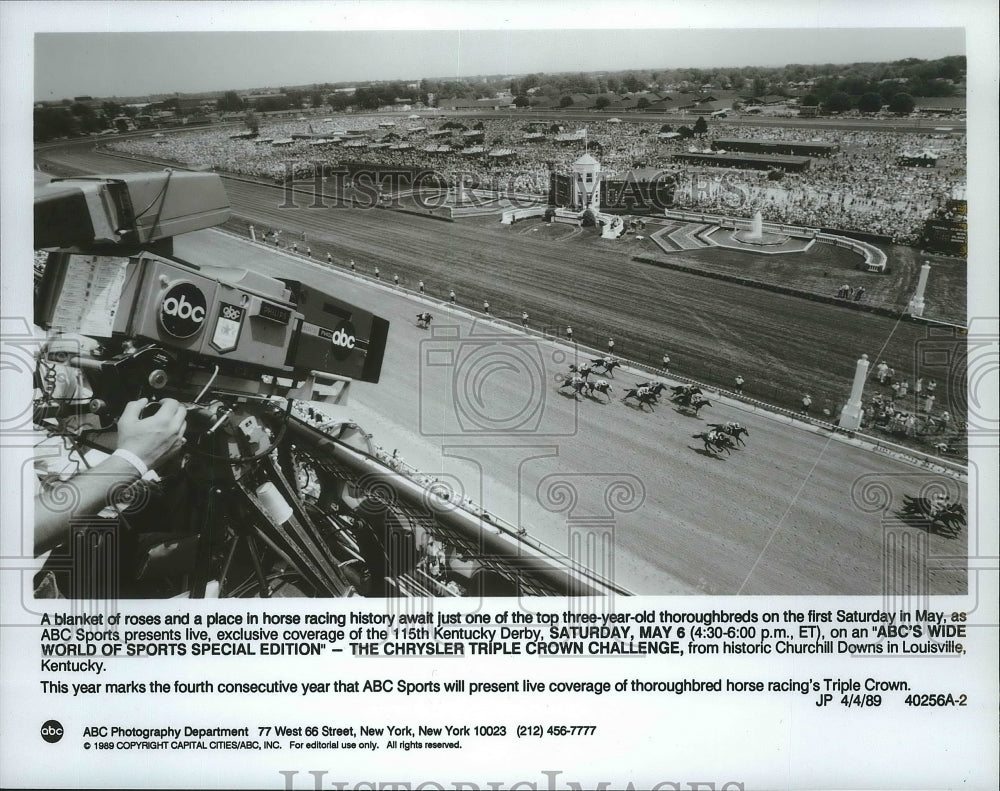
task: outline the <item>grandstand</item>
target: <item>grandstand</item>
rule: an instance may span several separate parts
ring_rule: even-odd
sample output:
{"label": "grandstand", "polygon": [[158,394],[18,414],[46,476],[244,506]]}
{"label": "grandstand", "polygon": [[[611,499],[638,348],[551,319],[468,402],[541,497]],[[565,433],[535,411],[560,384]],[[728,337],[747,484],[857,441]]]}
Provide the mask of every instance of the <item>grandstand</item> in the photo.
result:
{"label": "grandstand", "polygon": [[826,142],[786,140],[770,140],[738,138],[719,138],[712,143],[711,149],[719,151],[782,155],[801,157],[828,157],[837,153],[840,149],[838,144]]}
{"label": "grandstand", "polygon": [[688,152],[672,154],[671,161],[680,163],[706,165],[716,167],[733,167],[745,169],[778,169],[793,172],[800,172],[809,169],[811,162],[811,157],[761,154],[722,153],[708,152]]}

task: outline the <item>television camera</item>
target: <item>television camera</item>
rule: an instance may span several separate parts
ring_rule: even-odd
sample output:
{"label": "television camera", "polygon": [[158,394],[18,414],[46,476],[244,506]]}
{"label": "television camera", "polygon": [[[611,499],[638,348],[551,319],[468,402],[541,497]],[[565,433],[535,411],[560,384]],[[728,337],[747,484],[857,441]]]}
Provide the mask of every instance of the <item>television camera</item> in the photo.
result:
{"label": "television camera", "polygon": [[[275,592],[279,581],[294,578],[299,593],[339,596],[354,588],[307,515],[289,505],[302,500],[279,466],[277,448],[290,420],[293,399],[345,401],[350,380],[378,382],[389,322],[308,284],[228,267],[194,265],[172,256],[173,236],[217,225],[229,218],[229,205],[220,179],[216,174],[161,172],[100,178],[58,179],[38,189],[35,201],[35,246],[50,251],[36,291],[35,323],[51,333],[75,333],[88,339],[74,348],[71,335],[49,343],[37,377],[36,424],[84,445],[110,451],[116,420],[129,400],[173,397],[188,405],[189,452],[158,484],[159,501],[168,491],[176,509],[155,509],[147,496],[143,514],[119,504],[120,518],[142,529],[106,537],[120,557],[117,595],[198,595]],[[229,568],[241,559],[253,573],[223,591],[216,556],[225,546]],[[55,364],[75,369],[80,386],[56,394],[51,373]],[[84,574],[78,562],[69,571]],[[271,552],[257,551],[259,541]],[[265,529],[241,530],[251,524]]]}
{"label": "television camera", "polygon": [[[434,492],[391,467],[357,424],[325,416],[316,402],[344,403],[352,380],[378,383],[390,323],[303,280],[279,279],[241,268],[195,265],[173,256],[173,236],[222,224],[229,216],[228,198],[217,174],[163,172],[55,180],[35,191],[35,247],[49,252],[35,290],[35,322],[51,334],[36,372],[35,424],[77,448],[113,449],[116,422],[127,402],[176,398],[188,408],[184,453],[158,473],[156,482],[141,481],[114,500],[111,520],[77,520],[68,537],[69,554],[53,551],[45,564],[63,579],[60,588],[84,597],[331,596],[488,595],[606,593],[615,588],[584,568],[458,507],[447,492]],[[111,574],[94,573],[110,556],[116,565]]]}

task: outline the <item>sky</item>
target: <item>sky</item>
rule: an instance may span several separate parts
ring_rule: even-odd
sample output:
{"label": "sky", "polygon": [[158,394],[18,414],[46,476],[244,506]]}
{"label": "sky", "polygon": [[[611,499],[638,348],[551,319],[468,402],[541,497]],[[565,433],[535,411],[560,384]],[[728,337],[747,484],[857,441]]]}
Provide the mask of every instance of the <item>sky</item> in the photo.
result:
{"label": "sky", "polygon": [[[822,27],[693,29],[668,25],[670,16],[642,29],[568,29],[566,16],[518,15],[517,24],[548,29],[517,29],[508,21],[491,29],[469,30],[483,18],[469,18],[468,29],[420,30],[412,28],[444,25],[445,17],[430,15],[413,16],[411,29],[321,31],[337,22],[289,13],[252,20],[259,26],[273,19],[273,29],[260,31],[206,32],[220,20],[200,20],[196,14],[185,21],[193,29],[180,32],[103,32],[101,23],[94,32],[45,32],[62,27],[61,14],[36,20],[34,43],[34,99],[50,100],[79,95],[118,96],[275,87],[316,83],[398,79],[453,78],[487,74],[691,67],[777,66],[792,63],[840,63],[895,60],[910,57],[929,59],[965,53],[965,31],[960,27],[826,28]],[[611,16],[613,6],[603,5],[609,25],[640,21],[626,14]],[[411,3],[382,3],[381,9],[412,9]],[[749,19],[769,23],[772,19],[763,11]],[[314,4],[291,4],[297,11],[310,11]],[[104,30],[117,26],[99,16]],[[395,20],[402,27],[408,16],[401,12]],[[295,32],[277,29],[297,22]],[[446,20],[452,25],[463,20],[460,15]],[[155,16],[142,19],[155,29]],[[366,17],[351,20],[364,28]],[[176,25],[166,18],[162,30]]]}

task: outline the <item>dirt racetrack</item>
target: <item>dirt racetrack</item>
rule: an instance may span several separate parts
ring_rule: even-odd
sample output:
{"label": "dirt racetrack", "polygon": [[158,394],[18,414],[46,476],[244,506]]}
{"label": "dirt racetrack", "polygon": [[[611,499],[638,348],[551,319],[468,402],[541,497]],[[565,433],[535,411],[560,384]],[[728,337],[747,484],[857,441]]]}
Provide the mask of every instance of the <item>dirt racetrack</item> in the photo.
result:
{"label": "dirt racetrack", "polygon": [[[785,421],[717,400],[696,419],[662,402],[652,411],[621,403],[621,385],[636,381],[629,371],[617,371],[613,397],[576,400],[558,392],[552,377],[572,357],[572,347],[530,337],[423,301],[394,288],[342,273],[329,274],[315,264],[216,232],[201,232],[176,239],[176,254],[195,263],[227,263],[317,283],[363,308],[377,311],[392,322],[382,380],[376,385],[353,383],[349,412],[385,449],[397,449],[408,462],[462,490],[489,511],[527,528],[532,535],[570,553],[582,536],[610,537],[612,552],[585,552],[582,558],[633,591],[648,594],[878,594],[887,591],[963,593],[967,586],[965,563],[934,559],[966,554],[967,532],[951,538],[900,522],[893,515],[903,497],[934,481],[948,487],[955,499],[967,500],[965,485]],[[720,458],[706,453],[691,435],[703,430],[707,422],[738,420],[750,429],[747,447]],[[414,315],[425,308],[436,315],[430,332],[416,328]],[[530,427],[518,422],[526,407],[537,407],[541,422]],[[463,428],[455,418],[460,409],[472,418]],[[508,422],[505,431],[493,432],[491,421]]]}

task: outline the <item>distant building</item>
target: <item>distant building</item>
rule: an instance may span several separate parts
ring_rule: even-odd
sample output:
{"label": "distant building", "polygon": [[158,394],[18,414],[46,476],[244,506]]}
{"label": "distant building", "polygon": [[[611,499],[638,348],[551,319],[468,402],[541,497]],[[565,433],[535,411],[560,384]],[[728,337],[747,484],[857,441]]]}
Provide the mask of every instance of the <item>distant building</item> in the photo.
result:
{"label": "distant building", "polygon": [[806,170],[811,166],[811,158],[802,156],[785,156],[765,154],[741,153],[690,152],[673,154],[671,159],[676,162],[682,162],[688,164],[698,164],[717,167],[732,167],[746,169],[768,170],[773,169],[796,172]]}
{"label": "distant building", "polygon": [[587,152],[572,163],[571,173],[553,173],[550,178],[549,202],[553,205],[582,210],[599,201],[599,188],[601,176],[601,163]]}
{"label": "distant building", "polygon": [[603,171],[600,162],[589,153],[585,153],[574,162],[569,173],[553,173],[550,178],[549,203],[554,206],[578,210],[591,209],[609,213],[625,212],[631,213],[661,212],[665,208],[673,204],[675,181],[672,175],[658,168],[635,168],[623,174],[610,174]]}
{"label": "distant building", "polygon": [[763,140],[740,138],[716,138],[711,145],[711,149],[722,151],[787,155],[812,157],[816,156],[829,157],[839,151],[839,146],[833,143],[796,141],[792,140]]}

